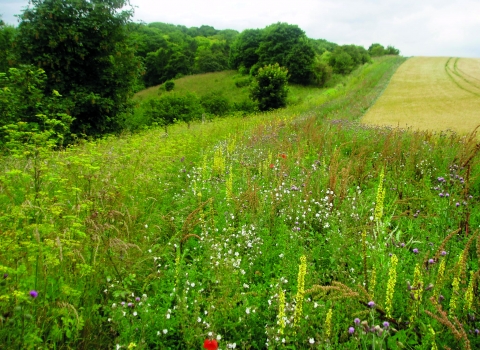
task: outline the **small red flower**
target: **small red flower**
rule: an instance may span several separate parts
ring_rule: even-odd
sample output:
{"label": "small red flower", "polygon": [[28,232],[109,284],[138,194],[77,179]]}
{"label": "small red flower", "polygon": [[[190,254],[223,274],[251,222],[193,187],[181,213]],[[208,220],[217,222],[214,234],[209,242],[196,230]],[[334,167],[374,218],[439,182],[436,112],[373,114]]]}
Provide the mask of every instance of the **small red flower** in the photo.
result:
{"label": "small red flower", "polygon": [[280,157],[284,159],[286,159],[287,155],[286,157],[286,154],[282,153],[281,155],[280,153]]}
{"label": "small red flower", "polygon": [[211,350],[217,350],[218,348],[218,344],[217,340],[213,339],[206,339],[203,345],[204,349]]}
{"label": "small red flower", "polygon": [[274,168],[274,164],[270,164],[269,166],[270,168]]}

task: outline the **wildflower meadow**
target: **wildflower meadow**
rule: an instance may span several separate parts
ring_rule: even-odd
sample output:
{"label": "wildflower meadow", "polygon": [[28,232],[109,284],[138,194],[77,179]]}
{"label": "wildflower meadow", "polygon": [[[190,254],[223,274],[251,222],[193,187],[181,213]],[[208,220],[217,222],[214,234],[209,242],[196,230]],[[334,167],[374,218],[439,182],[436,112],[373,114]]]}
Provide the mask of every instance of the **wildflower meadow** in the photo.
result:
{"label": "wildflower meadow", "polygon": [[377,98],[402,60],[398,57],[386,57],[361,67],[334,88],[317,90],[316,95],[290,107],[272,112],[170,126],[167,135],[163,128],[78,143],[58,151],[41,146],[20,147],[0,160],[0,349],[473,349],[480,347],[478,300],[480,245],[480,185],[479,146],[476,134],[462,135],[447,131],[437,133],[366,125],[359,119]]}

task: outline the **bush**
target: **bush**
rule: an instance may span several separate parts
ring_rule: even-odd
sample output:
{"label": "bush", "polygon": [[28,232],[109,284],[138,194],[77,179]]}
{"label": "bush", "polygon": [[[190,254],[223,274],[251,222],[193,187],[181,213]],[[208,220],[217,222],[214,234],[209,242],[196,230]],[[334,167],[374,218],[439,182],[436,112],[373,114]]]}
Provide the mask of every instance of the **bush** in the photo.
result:
{"label": "bush", "polygon": [[285,107],[288,93],[288,70],[284,67],[280,67],[278,63],[272,65],[268,65],[258,70],[258,73],[251,85],[251,98],[258,103],[258,107],[260,111],[265,111]]}
{"label": "bush", "polygon": [[174,81],[172,80],[168,80],[164,83],[164,87],[165,91],[172,91],[174,89],[175,85]]}
{"label": "bush", "polygon": [[235,78],[234,81],[236,87],[239,88],[243,87],[248,86],[250,85],[252,81],[252,77],[248,76],[244,76],[246,77]]}
{"label": "bush", "polygon": [[220,116],[227,114],[230,109],[230,104],[229,99],[223,96],[221,92],[211,92],[201,97],[200,103],[206,112],[213,115]]}
{"label": "bush", "polygon": [[179,121],[185,122],[189,125],[193,120],[200,119],[204,111],[197,96],[191,93],[181,96],[173,93],[171,94],[165,94],[157,99],[152,99],[146,102],[145,113],[149,120],[149,124],[155,123],[166,128],[169,125]]}

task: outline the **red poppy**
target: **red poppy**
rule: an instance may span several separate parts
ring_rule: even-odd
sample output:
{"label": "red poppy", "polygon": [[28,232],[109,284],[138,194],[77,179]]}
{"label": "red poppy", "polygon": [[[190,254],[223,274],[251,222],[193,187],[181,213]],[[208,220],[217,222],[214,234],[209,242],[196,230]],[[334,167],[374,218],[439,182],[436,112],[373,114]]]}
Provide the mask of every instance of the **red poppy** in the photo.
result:
{"label": "red poppy", "polygon": [[274,164],[270,164],[269,166],[270,168],[274,168]]}
{"label": "red poppy", "polygon": [[286,157],[286,154],[282,153],[281,155],[280,153],[280,157],[284,159],[286,159],[287,155]]}
{"label": "red poppy", "polygon": [[217,350],[218,348],[218,344],[217,340],[213,339],[206,339],[204,342],[203,347],[208,350]]}

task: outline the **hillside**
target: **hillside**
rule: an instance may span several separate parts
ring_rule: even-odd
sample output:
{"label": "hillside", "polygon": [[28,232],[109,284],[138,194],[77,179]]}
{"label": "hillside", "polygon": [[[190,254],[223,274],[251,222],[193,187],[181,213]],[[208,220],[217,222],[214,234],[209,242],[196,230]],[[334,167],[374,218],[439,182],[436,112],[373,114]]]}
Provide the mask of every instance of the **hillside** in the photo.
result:
{"label": "hillside", "polygon": [[383,91],[404,59],[400,57],[383,57],[361,66],[330,89],[317,89],[315,94],[286,108],[267,113],[214,119],[208,122],[174,123],[167,132],[158,128],[91,141],[85,140],[65,149],[49,149],[41,144],[27,144],[0,159],[0,287],[0,343],[7,348],[108,349],[255,349],[274,348],[317,349],[400,348],[479,348],[478,294],[480,202],[480,167],[476,139],[369,126],[357,122]]}
{"label": "hillside", "polygon": [[426,57],[414,57],[407,60],[396,72],[386,90],[371,109],[366,114],[362,119],[364,123],[422,130],[442,131],[448,129],[464,134],[471,133],[480,123],[479,115],[480,107],[480,59],[466,58]]}

